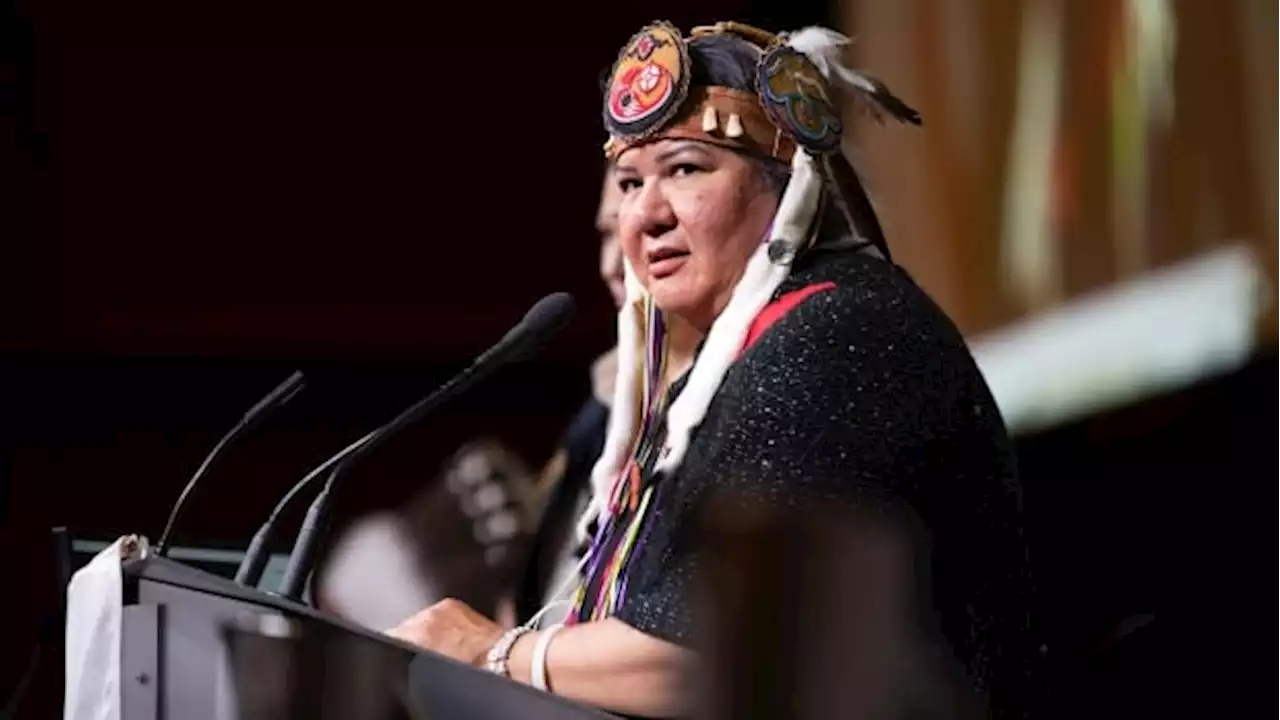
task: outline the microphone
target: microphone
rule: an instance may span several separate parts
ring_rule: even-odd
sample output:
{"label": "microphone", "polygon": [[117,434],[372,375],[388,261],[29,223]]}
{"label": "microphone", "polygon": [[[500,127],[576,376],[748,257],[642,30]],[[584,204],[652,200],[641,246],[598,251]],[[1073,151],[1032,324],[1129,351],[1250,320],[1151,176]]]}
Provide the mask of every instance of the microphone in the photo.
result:
{"label": "microphone", "polygon": [[[540,300],[526,314],[522,320],[497,343],[478,357],[469,367],[432,393],[404,411],[390,422],[343,451],[344,457],[332,459],[332,467],[322,489],[310,505],[292,550],[278,591],[281,596],[298,601],[314,563],[314,556],[323,532],[334,490],[339,480],[355,462],[373,452],[397,432],[417,421],[486,378],[503,365],[523,360],[537,353],[550,339],[567,325],[575,311],[575,302],[568,293],[553,293]],[[308,484],[323,470],[318,469],[298,484]]]}
{"label": "microphone", "polygon": [[268,558],[266,543],[270,538],[283,513],[300,493],[314,483],[317,478],[357,450],[371,439],[378,431],[372,431],[349,445],[317,467],[292,487],[273,509],[267,520],[255,533],[237,569],[235,580],[237,584],[248,587],[256,587],[260,581]]}
{"label": "microphone", "polygon": [[162,557],[167,555],[169,537],[186,504],[191,492],[212,466],[213,462],[219,457],[232,441],[254,429],[274,411],[288,402],[305,388],[305,379],[302,371],[295,371],[247,411],[238,422],[219,440],[187,483],[173,507],[155,549],[157,554]]}

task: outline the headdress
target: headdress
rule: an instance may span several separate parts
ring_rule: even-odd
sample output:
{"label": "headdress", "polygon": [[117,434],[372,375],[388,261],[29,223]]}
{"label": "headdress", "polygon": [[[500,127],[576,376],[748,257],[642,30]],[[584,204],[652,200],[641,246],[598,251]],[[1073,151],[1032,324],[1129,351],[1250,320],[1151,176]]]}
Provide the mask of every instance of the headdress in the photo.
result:
{"label": "headdress", "polygon": [[[688,40],[671,23],[655,22],[633,36],[618,55],[605,91],[603,119],[610,136],[604,152],[612,160],[628,149],[658,139],[694,139],[786,163],[792,171],[767,237],[753,254],[724,311],[715,320],[683,390],[667,413],[666,437],[656,464],[657,474],[673,472],[683,459],[692,432],[701,421],[726,372],[743,346],[750,325],[788,274],[793,260],[814,244],[828,187],[857,239],[890,257],[879,223],[856,173],[842,153],[842,102],[852,99],[881,121],[886,116],[919,125],[919,115],[891,94],[880,81],[844,67],[841,56],[851,40],[829,29],[814,27],[779,35],[732,21],[694,29]],[[633,460],[637,444],[660,410],[666,336],[663,318],[627,263],[626,268],[627,299],[619,315],[617,383],[604,450],[592,473],[593,500],[578,529],[584,533],[593,519],[602,518],[596,545],[619,506],[627,505],[634,520],[615,544],[625,556],[635,541],[650,495],[639,490],[639,472]],[[758,52],[753,91],[693,85],[689,42],[717,34],[732,34]],[[608,563],[618,575],[626,557],[594,558],[590,564]],[[616,594],[620,583],[605,581]]]}

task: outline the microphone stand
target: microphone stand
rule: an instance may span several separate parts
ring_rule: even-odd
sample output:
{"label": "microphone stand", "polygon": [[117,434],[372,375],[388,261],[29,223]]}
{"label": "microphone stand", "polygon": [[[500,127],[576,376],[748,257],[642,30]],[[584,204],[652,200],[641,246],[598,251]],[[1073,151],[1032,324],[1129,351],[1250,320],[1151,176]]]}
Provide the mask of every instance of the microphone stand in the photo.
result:
{"label": "microphone stand", "polygon": [[235,582],[240,585],[248,587],[256,587],[260,581],[268,558],[266,544],[272,535],[284,512],[302,492],[315,483],[317,479],[373,438],[377,431],[372,431],[349,445],[316,468],[292,487],[273,509],[267,520],[255,533],[237,570]]}

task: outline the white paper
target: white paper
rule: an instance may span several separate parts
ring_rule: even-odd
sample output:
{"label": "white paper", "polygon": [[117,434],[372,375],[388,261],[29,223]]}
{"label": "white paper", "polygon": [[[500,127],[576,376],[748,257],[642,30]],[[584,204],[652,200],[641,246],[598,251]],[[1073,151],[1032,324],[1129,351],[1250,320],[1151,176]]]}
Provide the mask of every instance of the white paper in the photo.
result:
{"label": "white paper", "polygon": [[65,669],[64,720],[121,720],[120,670],[123,587],[121,549],[127,538],[120,538],[74,575],[69,583],[65,643]]}

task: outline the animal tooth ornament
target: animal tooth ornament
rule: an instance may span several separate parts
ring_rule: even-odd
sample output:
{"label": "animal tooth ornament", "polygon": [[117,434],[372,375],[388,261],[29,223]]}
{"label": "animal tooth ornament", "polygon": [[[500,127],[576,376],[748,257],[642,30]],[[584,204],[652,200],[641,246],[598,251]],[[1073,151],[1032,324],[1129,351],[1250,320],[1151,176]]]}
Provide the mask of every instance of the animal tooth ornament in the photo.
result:
{"label": "animal tooth ornament", "polygon": [[[579,587],[571,617],[581,620],[609,617],[621,603],[632,549],[643,540],[646,512],[657,483],[644,484],[637,455],[657,451],[654,476],[667,476],[678,469],[694,432],[744,343],[751,324],[789,273],[793,262],[815,244],[824,204],[837,203],[855,237],[848,247],[874,247],[887,260],[891,258],[878,221],[857,174],[841,151],[844,126],[839,108],[852,99],[878,119],[889,117],[919,126],[921,118],[877,80],[845,67],[841,57],[851,40],[831,30],[816,26],[778,35],[745,24],[726,22],[694,29],[688,39],[668,22],[655,22],[634,35],[620,51],[605,90],[603,121],[610,136],[604,151],[611,162],[628,149],[658,139],[692,139],[788,164],[791,173],[768,233],[753,254],[728,303],[712,325],[681,392],[670,408],[664,408],[663,381],[667,350],[667,323],[627,262],[626,299],[618,317],[619,358],[614,398],[604,449],[591,474],[592,498],[576,529],[585,541],[593,523],[597,526],[586,562],[587,580]],[[758,50],[754,92],[692,84],[689,44],[701,36],[734,34]],[[665,409],[666,436],[660,448],[641,448],[644,437]]]}

